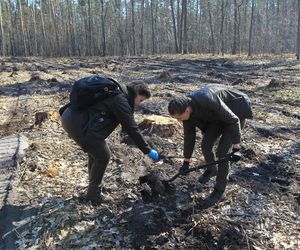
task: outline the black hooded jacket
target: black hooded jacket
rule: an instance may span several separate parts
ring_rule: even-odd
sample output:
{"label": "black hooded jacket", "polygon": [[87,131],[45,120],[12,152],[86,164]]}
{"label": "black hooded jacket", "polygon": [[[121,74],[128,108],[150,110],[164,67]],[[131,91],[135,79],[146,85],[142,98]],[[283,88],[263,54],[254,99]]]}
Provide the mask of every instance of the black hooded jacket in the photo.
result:
{"label": "black hooded jacket", "polygon": [[196,127],[200,128],[204,132],[210,122],[219,121],[223,123],[231,132],[232,144],[240,143],[241,137],[240,120],[253,117],[249,99],[247,95],[237,90],[229,89],[218,87],[205,87],[188,95],[191,99],[191,104],[192,112],[189,119],[183,122],[184,130],[184,157],[188,159],[192,156],[193,149],[194,149],[196,133]]}
{"label": "black hooded jacket", "polygon": [[126,88],[124,84],[120,84],[123,93],[119,94],[96,103],[84,111],[75,111],[70,108],[67,108],[62,115],[62,125],[69,135],[72,138],[86,151],[93,146],[93,142],[106,139],[120,123],[124,130],[132,139],[140,150],[145,154],[150,153],[150,148],[138,130],[138,126],[134,119],[134,93],[130,88]]}

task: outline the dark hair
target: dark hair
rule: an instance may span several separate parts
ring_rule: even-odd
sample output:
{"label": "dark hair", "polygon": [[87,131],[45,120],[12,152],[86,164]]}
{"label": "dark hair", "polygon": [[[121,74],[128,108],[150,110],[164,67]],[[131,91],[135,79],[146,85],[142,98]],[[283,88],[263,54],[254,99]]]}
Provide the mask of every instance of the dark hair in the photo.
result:
{"label": "dark hair", "polygon": [[134,93],[134,98],[139,95],[141,96],[145,96],[147,99],[151,97],[151,93],[150,90],[146,84],[142,81],[133,81],[135,82],[131,82],[127,87]]}
{"label": "dark hair", "polygon": [[170,114],[171,115],[175,115],[179,114],[179,115],[183,113],[186,109],[186,108],[190,106],[191,100],[189,97],[185,96],[180,96],[182,97],[175,97],[170,101],[168,106],[168,110]]}

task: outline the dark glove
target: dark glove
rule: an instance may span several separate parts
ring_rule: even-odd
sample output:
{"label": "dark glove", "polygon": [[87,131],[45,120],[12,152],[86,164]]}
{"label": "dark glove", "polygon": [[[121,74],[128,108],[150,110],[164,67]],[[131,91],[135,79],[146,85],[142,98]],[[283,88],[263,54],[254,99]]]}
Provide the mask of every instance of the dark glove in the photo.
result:
{"label": "dark glove", "polygon": [[165,155],[161,153],[159,153],[159,161],[161,160],[164,162],[162,163],[172,164],[170,165],[174,164],[174,163],[171,158],[171,157]]}
{"label": "dark glove", "polygon": [[238,162],[241,158],[242,156],[240,152],[238,151],[241,149],[233,148],[231,153],[229,155],[229,161],[234,162]]}
{"label": "dark glove", "polygon": [[179,170],[179,173],[182,175],[188,175],[189,171],[189,162],[188,161],[184,161],[182,165]]}
{"label": "dark glove", "polygon": [[153,161],[158,162],[160,160],[159,153],[155,150],[152,149],[148,154],[148,155]]}

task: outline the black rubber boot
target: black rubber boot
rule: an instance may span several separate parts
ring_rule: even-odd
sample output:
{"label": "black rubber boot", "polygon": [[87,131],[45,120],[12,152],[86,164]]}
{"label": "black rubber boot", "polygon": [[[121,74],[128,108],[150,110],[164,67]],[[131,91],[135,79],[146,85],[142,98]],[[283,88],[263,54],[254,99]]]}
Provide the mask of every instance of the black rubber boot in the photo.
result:
{"label": "black rubber boot", "polygon": [[211,178],[217,175],[217,170],[215,169],[211,169],[213,170],[207,170],[198,178],[198,182],[202,184],[203,184],[207,183],[210,179]]}
{"label": "black rubber boot", "polygon": [[80,197],[79,198],[79,202],[84,204],[86,203],[90,203],[94,206],[99,206],[103,201],[102,202],[102,198],[101,196],[97,197],[90,198],[86,196],[82,196]]}
{"label": "black rubber boot", "polygon": [[219,202],[222,198],[224,194],[224,191],[221,191],[214,189],[214,191],[204,200],[199,204],[201,209],[206,209],[213,206]]}
{"label": "black rubber boot", "polygon": [[101,189],[98,187],[90,187],[89,185],[88,189],[87,194],[83,196],[79,197],[79,202],[82,203],[87,203],[92,202],[90,203],[94,206],[100,205],[102,202],[103,201],[100,192],[101,194]]}

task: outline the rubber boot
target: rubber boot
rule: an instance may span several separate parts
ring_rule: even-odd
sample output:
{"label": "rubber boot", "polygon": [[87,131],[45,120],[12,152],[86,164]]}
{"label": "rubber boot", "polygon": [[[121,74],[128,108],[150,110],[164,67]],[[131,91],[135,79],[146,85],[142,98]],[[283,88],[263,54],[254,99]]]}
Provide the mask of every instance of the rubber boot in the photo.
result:
{"label": "rubber boot", "polygon": [[79,201],[82,203],[86,203],[91,202],[93,206],[96,206],[101,204],[102,202],[102,198],[100,194],[100,188],[98,187],[93,187],[89,186],[88,189],[87,194],[84,196],[79,197]]}
{"label": "rubber boot", "polygon": [[219,202],[222,198],[224,194],[224,191],[219,191],[221,190],[214,189],[214,191],[204,200],[200,203],[200,208],[205,209],[206,209],[213,206]]}
{"label": "rubber boot", "polygon": [[208,182],[211,178],[217,175],[217,169],[216,167],[212,167],[206,170],[205,171],[198,179],[198,182],[202,184],[204,184]]}

